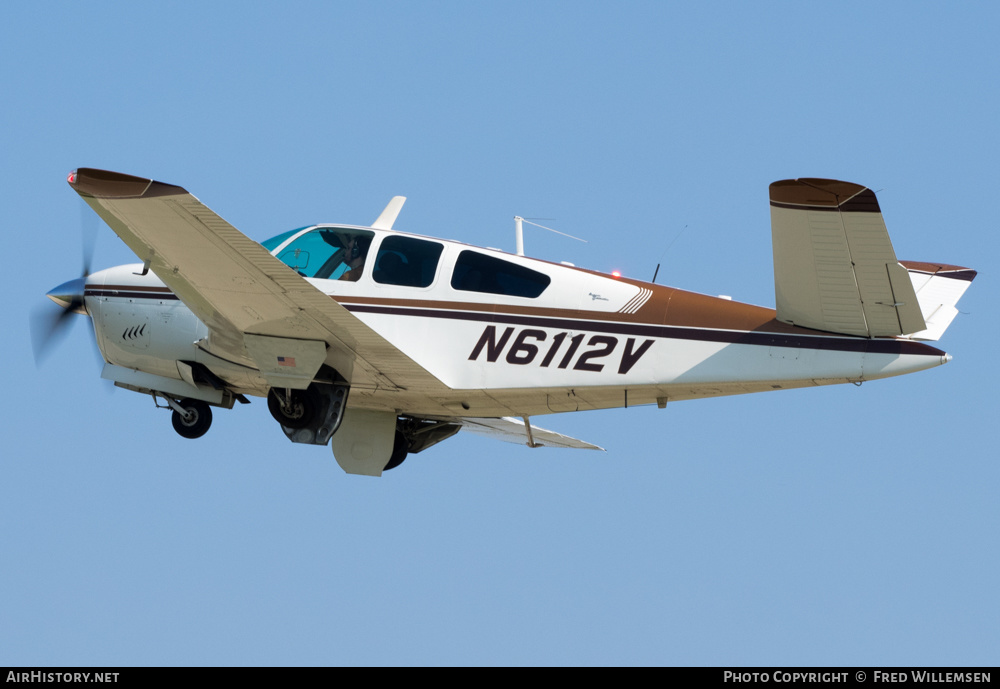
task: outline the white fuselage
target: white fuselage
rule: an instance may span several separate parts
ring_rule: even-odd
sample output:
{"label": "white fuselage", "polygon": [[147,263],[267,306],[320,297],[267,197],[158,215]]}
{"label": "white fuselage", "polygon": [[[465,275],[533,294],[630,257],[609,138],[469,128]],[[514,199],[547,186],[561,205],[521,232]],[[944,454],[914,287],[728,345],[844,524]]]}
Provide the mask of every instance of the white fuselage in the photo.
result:
{"label": "white fuselage", "polygon": [[[834,335],[777,323],[773,310],[442,240],[429,240],[443,245],[435,275],[428,286],[414,287],[379,283],[369,265],[357,282],[308,278],[315,287],[335,300],[444,384],[448,391],[433,397],[401,390],[387,391],[369,387],[352,389],[351,405],[421,415],[517,416],[648,403],[883,378],[941,365],[949,357],[935,348],[900,338],[866,338]],[[87,278],[86,306],[93,319],[99,346],[108,364],[168,379],[184,379],[184,362],[202,364],[238,393],[263,396],[269,388],[250,358],[224,359],[210,353],[208,328],[156,277],[138,265],[112,267]],[[507,296],[457,288],[453,271],[462,251],[475,251],[543,274],[552,280],[538,297]],[[402,232],[376,231],[372,251],[388,236],[402,236]],[[295,235],[271,252],[278,256]]]}

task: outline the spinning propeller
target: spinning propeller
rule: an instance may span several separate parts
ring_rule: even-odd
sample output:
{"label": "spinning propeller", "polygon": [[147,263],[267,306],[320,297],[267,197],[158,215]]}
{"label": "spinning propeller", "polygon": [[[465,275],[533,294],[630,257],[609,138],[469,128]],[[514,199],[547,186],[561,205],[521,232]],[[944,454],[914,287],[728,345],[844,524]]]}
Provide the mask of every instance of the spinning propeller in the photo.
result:
{"label": "spinning propeller", "polygon": [[84,300],[86,280],[90,273],[97,231],[98,219],[85,204],[81,205],[82,264],[82,276],[70,280],[47,292],[46,296],[61,308],[57,311],[50,306],[40,306],[33,310],[30,319],[30,325],[34,357],[37,365],[42,362],[56,342],[64,338],[71,324],[70,317],[74,314],[89,315]]}

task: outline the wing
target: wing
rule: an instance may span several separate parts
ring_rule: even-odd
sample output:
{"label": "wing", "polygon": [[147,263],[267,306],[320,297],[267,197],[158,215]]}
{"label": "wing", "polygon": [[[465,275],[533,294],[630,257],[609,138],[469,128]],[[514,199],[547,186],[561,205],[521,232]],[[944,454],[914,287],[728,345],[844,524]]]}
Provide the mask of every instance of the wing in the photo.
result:
{"label": "wing", "polygon": [[[304,388],[324,360],[354,385],[433,391],[447,389],[441,382],[333,300],[274,257],[258,243],[246,237],[181,187],[107,171],[81,168],[69,176],[70,184],[119,236],[210,329],[209,351],[255,361],[270,383]],[[273,363],[277,352],[285,352],[307,370],[298,373]]]}
{"label": "wing", "polygon": [[819,330],[870,337],[895,336],[922,331],[926,326],[907,270],[898,263],[874,192],[860,185],[826,179],[799,179],[774,182],[770,187],[770,197],[777,317],[780,321]]}
{"label": "wing", "polygon": [[511,417],[502,418],[461,418],[456,420],[465,430],[476,434],[517,444],[530,444],[534,441],[535,446],[558,447],[564,448],[604,450],[605,449],[584,441],[530,425],[531,439],[529,440],[526,424],[524,420]]}

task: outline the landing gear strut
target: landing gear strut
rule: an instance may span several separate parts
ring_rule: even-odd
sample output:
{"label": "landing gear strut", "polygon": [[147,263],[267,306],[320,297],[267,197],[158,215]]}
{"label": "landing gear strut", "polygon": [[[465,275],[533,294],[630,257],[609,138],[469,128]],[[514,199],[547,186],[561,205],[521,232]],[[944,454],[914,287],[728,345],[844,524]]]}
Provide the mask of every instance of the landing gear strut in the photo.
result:
{"label": "landing gear strut", "polygon": [[319,401],[311,389],[302,390],[270,388],[267,398],[268,408],[273,418],[283,426],[293,429],[300,429],[309,426],[315,417],[319,406]]}
{"label": "landing gear strut", "polygon": [[169,405],[173,408],[172,419],[172,425],[176,432],[183,437],[190,439],[195,439],[201,437],[208,431],[212,421],[212,412],[208,404],[203,401],[184,398],[176,403]]}

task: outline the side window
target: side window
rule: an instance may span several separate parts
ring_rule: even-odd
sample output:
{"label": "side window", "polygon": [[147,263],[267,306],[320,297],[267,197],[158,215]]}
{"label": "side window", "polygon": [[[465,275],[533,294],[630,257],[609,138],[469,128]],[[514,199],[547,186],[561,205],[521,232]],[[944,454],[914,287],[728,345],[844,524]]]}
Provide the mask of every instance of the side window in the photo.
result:
{"label": "side window", "polygon": [[382,284],[416,287],[427,287],[433,282],[443,245],[433,242],[402,236],[390,236],[381,242],[377,255],[375,267],[372,274],[375,281]]}
{"label": "side window", "polygon": [[302,235],[288,246],[276,257],[304,277],[356,281],[362,274],[366,257],[374,235],[372,232],[337,228],[319,228]]}
{"label": "side window", "polygon": [[459,255],[450,286],[457,290],[479,292],[529,298],[536,298],[546,289],[552,279],[547,275],[501,259],[467,250]]}

